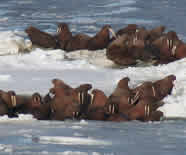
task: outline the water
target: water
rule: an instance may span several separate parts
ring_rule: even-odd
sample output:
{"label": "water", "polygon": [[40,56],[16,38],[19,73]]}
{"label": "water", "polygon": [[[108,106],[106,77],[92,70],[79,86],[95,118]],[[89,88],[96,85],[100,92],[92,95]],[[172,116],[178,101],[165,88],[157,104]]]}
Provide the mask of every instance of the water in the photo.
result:
{"label": "water", "polygon": [[[24,29],[31,25],[35,26],[44,31],[55,34],[56,32],[56,24],[59,22],[67,22],[74,33],[82,32],[93,36],[104,24],[110,24],[115,31],[131,23],[135,23],[145,27],[150,28],[161,25],[165,25],[167,30],[173,30],[177,32],[181,39],[185,41],[186,37],[185,7],[186,1],[182,0],[177,1],[165,0],[158,0],[154,1],[144,0],[127,0],[123,1],[107,0],[80,0],[76,1],[54,0],[1,0],[0,6],[0,84],[2,90],[14,90],[18,93],[30,94],[37,91],[43,94],[47,93],[49,88],[52,86],[50,81],[54,78],[60,78],[72,86],[75,87],[82,83],[92,83],[94,88],[98,88],[103,90],[108,95],[112,92],[117,82],[123,77],[127,76],[131,79],[129,83],[130,87],[134,87],[147,80],[153,81],[158,80],[170,74],[175,74],[177,78],[172,94],[168,96],[164,99],[165,105],[160,109],[169,120],[153,123],[151,122],[143,123],[135,121],[124,123],[103,122],[95,121],[67,121],[63,122],[53,121],[38,121],[27,115],[21,115],[15,119],[10,119],[6,116],[0,117],[0,154],[13,154],[17,155],[28,154],[62,154],[66,155],[75,154],[89,154],[93,155],[108,154],[147,155],[151,154],[172,155],[183,155],[186,150],[186,98],[186,82],[185,78],[186,58],[170,64],[154,67],[131,67],[119,69],[110,61],[106,59],[105,50],[93,52],[84,50],[68,54],[61,50],[46,50],[39,48],[32,48]],[[23,54],[19,52],[31,51],[31,53]]]}

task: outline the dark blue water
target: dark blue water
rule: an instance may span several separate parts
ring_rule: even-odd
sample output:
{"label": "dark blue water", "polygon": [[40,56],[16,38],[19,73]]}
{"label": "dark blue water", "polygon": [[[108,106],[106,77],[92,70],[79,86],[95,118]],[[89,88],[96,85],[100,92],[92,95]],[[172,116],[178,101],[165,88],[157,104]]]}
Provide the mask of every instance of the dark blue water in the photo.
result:
{"label": "dark blue water", "polygon": [[[143,123],[137,122],[121,123],[99,122],[94,121],[80,122],[48,122],[32,121],[9,121],[1,122],[0,129],[0,154],[87,154],[104,154],[149,155],[183,155],[186,151],[186,120],[181,120],[167,121],[155,123]],[[56,24],[59,22],[67,22],[74,33],[79,32],[94,34],[105,24],[110,24],[116,30],[129,24],[134,23],[150,28],[161,25],[165,25],[168,30],[174,30],[184,39],[186,35],[186,20],[185,22],[186,13],[185,8],[186,4],[185,0],[174,1],[172,0],[139,0],[135,1],[129,0],[118,1],[114,0],[57,0],[1,0],[0,5],[0,31],[18,30],[23,32],[26,27],[31,25],[35,26],[45,31],[56,32]]]}
{"label": "dark blue water", "polygon": [[5,21],[0,21],[0,27],[7,30],[16,30],[14,29],[24,30],[27,26],[32,25],[36,26],[44,30],[52,31],[56,31],[56,23],[61,22],[65,22],[69,23],[71,27],[75,27],[78,31],[90,33],[94,33],[98,30],[92,27],[101,28],[105,24],[109,24],[116,30],[127,25],[127,24],[134,23],[147,27],[151,28],[160,25],[165,25],[168,30],[173,30],[185,37],[186,33],[186,26],[185,17],[186,13],[185,11],[186,1],[182,0],[177,1],[167,0],[158,0],[154,1],[144,0],[139,0],[135,1],[131,0],[120,1],[110,0],[93,0],[95,1],[87,0],[80,0],[76,1],[72,0],[38,0],[40,1],[32,0],[1,0],[0,11],[0,18],[9,18]]}

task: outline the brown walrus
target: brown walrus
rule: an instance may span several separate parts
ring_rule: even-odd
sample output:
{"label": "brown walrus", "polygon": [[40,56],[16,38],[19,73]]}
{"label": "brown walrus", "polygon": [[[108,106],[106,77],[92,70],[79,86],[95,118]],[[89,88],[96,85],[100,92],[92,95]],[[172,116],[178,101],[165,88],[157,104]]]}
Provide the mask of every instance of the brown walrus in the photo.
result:
{"label": "brown walrus", "polygon": [[50,93],[54,94],[53,95],[53,97],[49,99],[49,104],[50,102],[52,114],[51,115],[51,119],[58,120],[63,120],[67,118],[72,118],[72,119],[80,117],[80,114],[86,112],[87,110],[88,104],[90,99],[88,93],[88,89],[89,91],[92,87],[91,84],[83,84],[75,88],[70,87],[70,86],[59,79],[53,79],[52,82],[54,85],[54,87],[50,89]]}
{"label": "brown walrus", "polygon": [[130,35],[135,34],[136,30],[138,29],[138,25],[134,24],[128,24],[127,26],[118,30],[116,34],[118,36],[120,36],[124,34]]}
{"label": "brown walrus", "polygon": [[87,35],[83,34],[78,34],[74,36],[73,37],[72,33],[69,28],[67,24],[65,23],[60,23],[58,26],[57,32],[58,32],[57,36],[58,42],[60,48],[66,51],[72,51],[82,49],[87,49],[88,47],[88,40],[91,38]]}
{"label": "brown walrus", "polygon": [[71,51],[83,49],[96,50],[106,48],[110,42],[110,36],[109,32],[113,33],[115,36],[114,32],[109,25],[105,25],[95,36],[91,37],[87,35],[83,34],[78,34],[73,36],[69,29],[68,25],[65,23],[60,23],[58,26],[58,31],[57,29],[58,34],[57,36],[60,48],[66,51]]}
{"label": "brown walrus", "polygon": [[142,28],[138,30],[138,31],[131,35],[124,34],[118,37],[113,41],[111,42],[107,48],[106,53],[107,58],[111,60],[115,63],[119,65],[133,65],[137,64],[138,61],[137,60],[148,62],[156,57],[157,56],[146,47],[148,35],[148,31]]}
{"label": "brown walrus", "polygon": [[[158,109],[156,108],[158,108],[164,104],[164,102],[158,102],[156,98],[154,97],[143,97],[145,98],[141,99],[138,101],[139,103],[128,111],[127,114],[131,121],[132,120],[149,121],[151,117],[152,118],[157,117],[154,112],[154,116],[152,116],[152,113]],[[158,116],[160,116],[159,113]],[[155,120],[158,118],[154,119]]]}
{"label": "brown walrus", "polygon": [[176,53],[178,53],[178,49],[183,43],[178,37],[176,33],[177,32],[171,31],[170,31],[166,34],[165,34],[153,41],[151,45],[154,50],[156,50],[157,53],[159,53],[159,57],[160,61],[159,63],[165,63],[165,64],[176,60],[180,58],[178,57],[176,57]]}
{"label": "brown walrus", "polygon": [[115,40],[110,43],[106,50],[106,54],[107,58],[111,60],[115,63],[119,65],[134,65],[136,64],[136,60],[133,58],[131,53],[129,52],[128,48],[127,44],[128,45],[129,36],[125,34],[121,35],[123,36],[120,36]]}
{"label": "brown walrus", "polygon": [[134,94],[130,88],[129,89],[128,83],[130,79],[127,77],[124,78],[123,78],[118,82],[117,86],[113,92],[109,97],[107,101],[108,107],[113,104],[116,104],[118,107],[118,111],[119,113],[122,112],[126,111],[131,108],[132,108],[134,104],[135,106],[136,101],[138,98],[138,94]]}
{"label": "brown walrus", "polygon": [[161,26],[163,25],[156,27],[148,31],[149,32],[148,35],[148,41],[150,45],[154,40],[155,40],[159,38],[163,35],[165,30],[165,26]]}
{"label": "brown walrus", "polygon": [[28,35],[29,39],[31,40],[32,44],[40,46],[46,48],[56,48],[57,46],[57,42],[55,37],[48,33],[41,31],[38,29],[32,26],[28,27],[25,31]]}
{"label": "brown walrus", "polygon": [[17,116],[17,114],[31,114],[37,119],[49,119],[50,111],[50,106],[45,104],[45,105],[43,104],[42,99],[39,93],[34,93],[32,96],[28,95],[15,95],[17,94],[13,91],[10,91],[6,92],[1,90],[0,95],[5,104],[7,105],[9,113],[7,114],[9,115],[13,117],[13,116]]}
{"label": "brown walrus", "polygon": [[155,96],[156,98],[160,100],[167,96],[167,95],[171,94],[172,90],[174,86],[174,81],[176,80],[176,76],[174,75],[170,75],[168,76],[167,76],[164,78],[160,80],[155,81],[153,84],[154,86],[155,91],[156,89]]}
{"label": "brown walrus", "polygon": [[174,85],[173,84],[174,80],[176,80],[176,76],[174,75],[170,75],[160,80],[154,81],[156,82],[151,82],[149,81],[145,82],[132,90],[134,94],[138,94],[140,100],[141,99],[147,97],[154,97],[159,101],[161,100],[169,94],[170,94]]}
{"label": "brown walrus", "polygon": [[91,100],[90,98],[90,103],[89,103],[86,115],[86,119],[91,120],[104,120],[106,119],[105,106],[105,105],[107,101],[107,97],[104,93],[104,92],[98,89],[94,89],[90,94]]}

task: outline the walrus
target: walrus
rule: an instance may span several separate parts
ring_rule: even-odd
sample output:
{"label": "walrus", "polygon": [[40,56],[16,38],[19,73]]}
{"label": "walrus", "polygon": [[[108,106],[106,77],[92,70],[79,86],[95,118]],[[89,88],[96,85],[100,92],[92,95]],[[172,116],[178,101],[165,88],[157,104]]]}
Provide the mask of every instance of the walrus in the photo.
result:
{"label": "walrus", "polygon": [[106,53],[107,58],[111,60],[115,63],[119,65],[136,65],[138,62],[138,60],[145,61],[143,62],[148,62],[156,58],[156,56],[150,49],[146,47],[148,35],[148,31],[142,28],[138,30],[138,31],[131,35],[124,34],[118,37],[113,41],[111,42],[107,48]]}
{"label": "walrus", "polygon": [[82,34],[78,34],[74,36],[73,36],[71,31],[70,30],[68,25],[66,24],[68,23],[59,23],[58,25],[57,34],[58,32],[57,36],[59,47],[64,50],[68,52],[71,51],[82,49],[87,49],[88,47],[88,41],[91,37],[87,36],[89,35]]}
{"label": "walrus", "polygon": [[85,113],[85,119],[92,120],[104,120],[106,119],[105,106],[107,100],[107,96],[104,93],[104,92],[98,89],[94,89],[89,95],[90,95],[90,99],[88,105],[87,111]]}
{"label": "walrus", "polygon": [[33,116],[35,118],[39,120],[50,120],[51,112],[51,108],[49,103],[44,103],[42,98],[40,94],[38,93],[34,93],[32,96],[31,106],[30,108],[30,112]]}
{"label": "walrus", "polygon": [[108,59],[112,60],[115,64],[122,65],[135,65],[137,63],[135,59],[132,56],[128,49],[127,43],[128,45],[129,36],[125,34],[121,35],[123,36],[120,36],[109,44],[106,50],[106,55]]}
{"label": "walrus", "polygon": [[127,77],[125,77],[121,79],[118,83],[115,89],[111,95],[109,97],[106,104],[108,104],[107,106],[109,107],[110,105],[115,104],[116,104],[118,108],[118,112],[121,113],[119,112],[124,112],[131,108],[135,105],[137,100],[138,100],[138,94],[133,93],[132,91],[133,90],[129,88],[128,83],[130,79]]}
{"label": "walrus", "polygon": [[149,29],[148,37],[148,41],[150,45],[154,40],[155,40],[159,38],[164,35],[164,32],[166,28],[166,27],[162,25],[157,27],[156,27],[150,30]]}
{"label": "walrus", "polygon": [[[151,114],[155,111],[161,106],[165,103],[164,102],[158,101],[157,100],[155,97],[151,97],[151,96],[149,97],[145,97],[142,99],[141,99],[138,101],[139,103],[128,111],[127,114],[131,121],[132,120],[149,121],[151,117]],[[153,117],[155,117],[154,115]]]}
{"label": "walrus", "polygon": [[157,39],[153,41],[151,45],[152,49],[156,50],[159,55],[160,63],[161,61],[163,62],[164,60],[166,64],[166,60],[168,62],[170,62],[174,61],[178,59],[179,58],[175,57],[175,53],[176,53],[178,47],[182,44],[184,43],[178,38],[178,37],[176,33],[177,32],[171,31],[167,32],[169,33],[163,35]]}
{"label": "walrus", "polygon": [[176,76],[174,75],[169,75],[164,78],[160,80],[155,81],[153,84],[155,91],[156,89],[155,96],[155,97],[160,100],[167,96],[167,95],[171,94],[172,90],[174,86],[174,81],[176,80]]}
{"label": "walrus", "polygon": [[53,48],[53,49],[57,48],[57,42],[55,37],[48,33],[41,31],[38,29],[32,26],[29,26],[29,27],[25,29],[25,31],[27,34],[33,45],[35,45],[46,48]]}
{"label": "walrus", "polygon": [[134,94],[138,94],[138,99],[141,99],[147,97],[154,97],[159,101],[161,100],[169,94],[170,94],[174,85],[173,84],[174,80],[176,80],[176,76],[174,75],[170,75],[160,80],[154,81],[156,82],[147,81],[138,86],[132,90]]}
{"label": "walrus", "polygon": [[116,33],[117,36],[120,36],[124,34],[131,35],[135,33],[138,28],[138,25],[134,24],[128,24],[126,27],[119,29]]}
{"label": "walrus", "polygon": [[90,84],[83,84],[75,88],[73,88],[67,84],[63,81],[59,79],[53,79],[52,82],[54,86],[54,87],[49,90],[53,95],[50,99],[47,99],[48,101],[51,105],[52,112],[51,119],[59,120],[63,120],[68,117],[74,119],[80,117],[80,115],[81,115],[87,112],[88,105],[90,102],[90,96],[88,93],[88,92],[92,87],[92,85]]}
{"label": "walrus", "polygon": [[172,52],[172,55],[177,59],[181,59],[186,57],[186,44],[184,43],[179,42],[176,44],[175,42],[174,45]]}
{"label": "walrus", "polygon": [[147,96],[147,97],[150,96],[154,96],[155,98],[156,94],[156,91],[154,87],[153,82],[149,81],[147,81],[143,83],[132,90],[134,94],[138,94],[139,98],[139,99],[143,98]]}
{"label": "walrus", "polygon": [[[113,39],[113,38],[116,39],[117,37],[115,33],[111,27],[110,25],[106,25],[101,28],[101,29],[95,36],[91,37],[91,38],[88,43],[88,50],[94,50],[103,49],[107,47]],[[110,37],[110,33],[112,34],[112,38]]]}
{"label": "walrus", "polygon": [[50,119],[53,120],[60,120],[62,121],[68,118],[73,119],[77,116],[80,111],[80,107],[78,103],[74,102],[73,98],[71,98],[66,96],[62,97],[56,96],[48,103],[50,103],[51,111]]}
{"label": "walrus", "polygon": [[99,107],[104,107],[106,103],[107,99],[107,97],[104,92],[98,89],[96,89],[92,90],[92,92],[90,93],[91,97],[91,102],[89,106],[89,110],[90,108]]}
{"label": "walrus", "polygon": [[95,36],[91,37],[85,34],[77,34],[73,36],[69,29],[68,25],[65,23],[59,23],[57,33],[58,31],[57,39],[58,37],[58,41],[60,48],[68,52],[76,50],[85,49],[92,50],[96,50],[106,48],[110,42],[110,36],[109,32],[110,32],[115,36],[116,36],[114,32],[109,25],[105,25]]}
{"label": "walrus", "polygon": [[37,119],[47,120],[49,119],[50,111],[50,106],[45,104],[44,106],[41,95],[38,93],[34,93],[34,94],[30,96],[31,95],[20,95],[22,94],[17,95],[14,91],[10,90],[12,91],[4,92],[6,91],[1,91],[0,94],[1,97],[4,102],[4,104],[6,104],[8,108],[8,115],[12,117],[17,117],[18,114],[31,114]]}

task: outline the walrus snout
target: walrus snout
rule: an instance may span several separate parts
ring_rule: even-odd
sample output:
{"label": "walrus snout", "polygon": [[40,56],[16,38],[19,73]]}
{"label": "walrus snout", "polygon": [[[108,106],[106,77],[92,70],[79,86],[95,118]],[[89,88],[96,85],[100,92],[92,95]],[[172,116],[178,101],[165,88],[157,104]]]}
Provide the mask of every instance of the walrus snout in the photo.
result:
{"label": "walrus snout", "polygon": [[41,105],[42,103],[42,98],[40,94],[38,93],[34,93],[32,96],[32,107],[37,107]]}
{"label": "walrus snout", "polygon": [[116,34],[112,28],[110,26],[108,29],[110,33],[110,35],[109,33],[110,39],[115,38],[116,39],[117,38]]}

